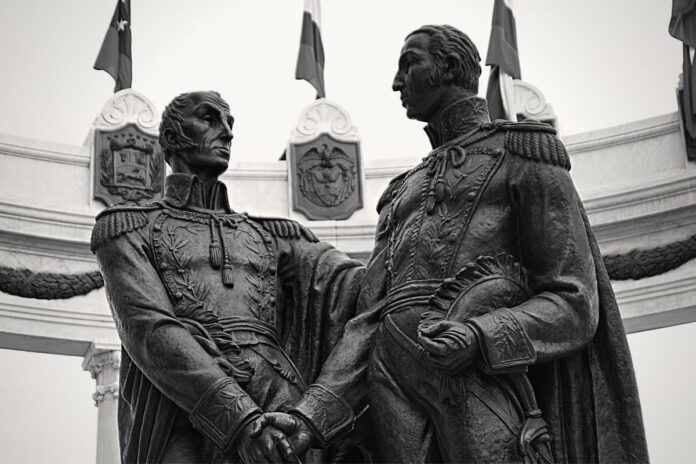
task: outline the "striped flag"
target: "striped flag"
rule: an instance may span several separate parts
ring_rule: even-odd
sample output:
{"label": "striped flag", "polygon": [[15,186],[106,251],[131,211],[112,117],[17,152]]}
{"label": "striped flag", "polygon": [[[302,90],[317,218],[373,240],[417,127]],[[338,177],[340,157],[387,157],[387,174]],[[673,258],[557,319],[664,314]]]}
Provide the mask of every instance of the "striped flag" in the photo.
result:
{"label": "striped flag", "polygon": [[[669,25],[669,33],[675,38],[683,42],[683,71],[682,75],[683,89],[678,95],[680,110],[686,131],[691,139],[696,140],[696,62],[693,58],[696,45],[696,0],[673,0],[672,9],[672,14]],[[692,147],[689,151],[692,159],[696,159],[696,153],[690,153],[696,151],[696,147]]]}
{"label": "striped flag", "polygon": [[491,119],[505,119],[517,121],[516,112],[514,106],[514,100],[513,79],[521,79],[521,73],[517,47],[517,43],[515,19],[510,4],[511,0],[495,0],[493,14],[491,35],[490,36],[486,63],[491,69],[486,96],[488,103]]}
{"label": "striped flag", "polygon": [[95,70],[104,70],[113,77],[116,83],[114,92],[131,87],[132,81],[131,35],[130,0],[118,0],[116,7],[94,66]]}
{"label": "striped flag", "polygon": [[302,79],[307,81],[317,90],[317,98],[323,98],[326,96],[324,83],[324,53],[320,30],[321,15],[320,14],[320,0],[305,0],[300,45],[295,75],[296,79]]}

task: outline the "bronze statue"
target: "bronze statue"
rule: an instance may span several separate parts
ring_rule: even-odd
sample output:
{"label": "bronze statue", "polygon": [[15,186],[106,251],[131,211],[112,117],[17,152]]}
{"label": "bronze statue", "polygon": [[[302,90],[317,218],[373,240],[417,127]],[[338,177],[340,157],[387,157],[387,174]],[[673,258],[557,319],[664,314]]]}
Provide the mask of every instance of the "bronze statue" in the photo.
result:
{"label": "bronze statue", "polygon": [[[315,382],[359,411],[368,402],[375,462],[646,462],[648,458],[635,379],[622,322],[599,250],[571,177],[569,155],[551,127],[531,120],[518,123],[489,120],[486,101],[476,96],[481,71],[478,50],[467,36],[451,26],[424,26],[406,37],[392,89],[399,92],[408,117],[425,122],[433,149],[420,164],[393,179],[378,203],[379,218],[375,245],[357,302],[358,314],[347,325],[343,334]],[[342,427],[333,417],[326,417],[311,394],[306,394],[286,413],[266,413],[258,422],[285,430],[296,453],[312,444],[323,444]]]}
{"label": "bronze statue", "polygon": [[119,426],[122,461],[126,463],[180,462],[184,463],[283,462],[292,451],[284,433],[275,427],[261,427],[253,421],[263,412],[285,410],[304,393],[319,400],[318,410],[352,427],[353,413],[346,404],[321,387],[306,387],[315,377],[353,310],[363,267],[319,239],[308,229],[288,219],[253,217],[230,209],[225,186],[217,178],[228,168],[233,120],[226,102],[216,92],[193,92],[176,97],[165,109],[160,128],[160,143],[173,173],[166,179],[165,199],[143,206],[109,207],[98,216],[91,243],[104,277],[107,294],[123,347],[123,360],[120,372]]}

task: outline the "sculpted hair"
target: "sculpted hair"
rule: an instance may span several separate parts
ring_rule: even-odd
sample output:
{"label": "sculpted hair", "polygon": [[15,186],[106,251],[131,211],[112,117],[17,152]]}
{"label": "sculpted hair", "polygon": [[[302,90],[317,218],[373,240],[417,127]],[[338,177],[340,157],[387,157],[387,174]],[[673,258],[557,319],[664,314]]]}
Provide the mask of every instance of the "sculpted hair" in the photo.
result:
{"label": "sculpted hair", "polygon": [[437,65],[430,75],[430,82],[434,85],[442,81],[442,75],[445,69],[445,58],[452,54],[458,58],[454,71],[454,83],[476,94],[478,93],[478,84],[481,73],[480,56],[476,46],[466,34],[449,25],[426,25],[410,33],[407,38],[415,34],[422,33],[426,34],[430,37],[429,48],[430,54],[435,58]]}
{"label": "sculpted hair", "polygon": [[[184,134],[183,129],[181,125],[184,119],[184,113],[191,97],[194,92],[188,92],[180,95],[173,99],[165,108],[163,112],[159,129],[159,140],[166,162],[169,163],[170,157],[183,150],[192,148],[196,146],[193,140]],[[212,91],[207,92],[213,95],[216,102],[229,111],[229,105],[222,98],[218,92]]]}

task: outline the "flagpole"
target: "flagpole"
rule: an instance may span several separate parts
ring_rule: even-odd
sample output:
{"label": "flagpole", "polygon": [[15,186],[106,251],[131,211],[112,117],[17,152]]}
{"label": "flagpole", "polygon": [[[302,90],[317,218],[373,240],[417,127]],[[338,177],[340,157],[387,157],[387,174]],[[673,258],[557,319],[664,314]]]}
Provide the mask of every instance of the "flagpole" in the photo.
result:
{"label": "flagpole", "polygon": [[[515,97],[513,77],[501,69],[500,73],[501,91],[501,97],[506,119],[517,122],[517,114],[515,106]],[[513,0],[503,0],[513,14],[514,16]]]}

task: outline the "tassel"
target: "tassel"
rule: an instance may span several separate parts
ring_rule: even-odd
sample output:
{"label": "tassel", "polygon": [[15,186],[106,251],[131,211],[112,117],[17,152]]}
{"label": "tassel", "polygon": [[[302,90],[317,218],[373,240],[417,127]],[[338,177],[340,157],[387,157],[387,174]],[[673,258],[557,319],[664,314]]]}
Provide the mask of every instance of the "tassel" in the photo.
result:
{"label": "tassel", "polygon": [[210,264],[213,269],[219,269],[222,265],[222,251],[220,245],[218,241],[214,239],[211,243],[209,247],[210,260]]}
{"label": "tassel", "polygon": [[[219,226],[219,220],[213,215],[212,215],[209,223],[210,227],[211,245],[210,243],[209,250],[210,264],[213,269],[219,269],[222,265],[222,251],[217,237],[216,236],[215,226],[216,222]],[[223,239],[222,231],[220,231],[220,238]]]}
{"label": "tassel", "polygon": [[436,202],[434,194],[429,194],[426,200],[426,211],[429,215],[433,213],[435,206]]}
{"label": "tassel", "polygon": [[446,185],[444,179],[440,178],[438,178],[435,185],[435,200],[439,203],[443,201],[445,197],[446,189]]}
{"label": "tassel", "polygon": [[223,267],[222,277],[223,279],[223,283],[225,286],[232,287],[234,286],[233,273],[232,265],[231,265],[227,263]]}

